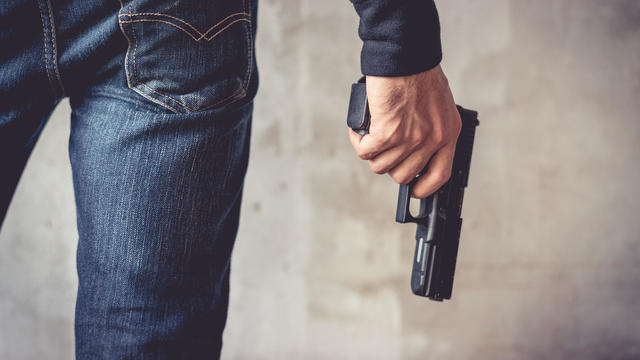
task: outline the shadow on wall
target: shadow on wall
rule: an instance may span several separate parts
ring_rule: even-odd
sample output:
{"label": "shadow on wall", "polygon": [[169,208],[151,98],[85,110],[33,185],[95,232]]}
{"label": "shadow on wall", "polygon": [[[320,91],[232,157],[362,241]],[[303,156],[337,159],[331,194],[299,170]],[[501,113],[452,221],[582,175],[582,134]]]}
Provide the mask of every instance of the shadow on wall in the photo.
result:
{"label": "shadow on wall", "polygon": [[[478,147],[483,158],[474,164],[467,213],[477,217],[467,224],[458,271],[458,299],[471,304],[463,316],[480,321],[469,336],[476,337],[475,358],[497,358],[630,359],[640,357],[640,327],[635,320],[640,310],[640,224],[634,219],[640,210],[638,185],[640,177],[640,124],[637,120],[640,109],[640,2],[627,0],[607,2],[574,0],[541,2],[513,1],[509,3],[510,37],[505,49],[470,64],[461,79],[466,89],[462,92],[471,98],[493,84],[504,84],[500,102],[482,113]],[[489,312],[479,316],[477,311]]]}

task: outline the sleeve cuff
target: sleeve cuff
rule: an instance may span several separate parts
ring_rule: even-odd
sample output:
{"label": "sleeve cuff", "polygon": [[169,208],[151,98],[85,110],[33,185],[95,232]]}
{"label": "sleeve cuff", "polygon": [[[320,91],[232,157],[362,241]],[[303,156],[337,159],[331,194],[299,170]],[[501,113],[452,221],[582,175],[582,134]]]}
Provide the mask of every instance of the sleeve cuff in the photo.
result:
{"label": "sleeve cuff", "polygon": [[354,6],[360,17],[359,34],[364,43],[361,54],[361,70],[364,75],[379,76],[404,76],[419,73],[430,69],[438,65],[442,59],[442,53],[440,37],[440,26],[437,11],[433,1],[423,0],[353,0]]}

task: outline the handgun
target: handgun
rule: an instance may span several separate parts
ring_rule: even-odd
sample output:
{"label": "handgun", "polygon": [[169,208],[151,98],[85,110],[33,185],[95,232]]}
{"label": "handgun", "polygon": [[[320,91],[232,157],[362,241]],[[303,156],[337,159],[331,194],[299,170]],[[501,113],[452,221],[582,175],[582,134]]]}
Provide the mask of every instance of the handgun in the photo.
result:
{"label": "handgun", "polygon": [[[451,298],[462,221],[461,214],[464,191],[467,186],[476,127],[480,124],[476,112],[456,105],[462,121],[462,127],[457,141],[450,179],[432,195],[420,201],[418,214],[410,214],[411,189],[421,175],[428,167],[428,163],[420,174],[408,184],[400,185],[396,213],[396,222],[418,224],[415,237],[416,242],[411,277],[411,288],[413,293],[437,301]],[[370,116],[366,92],[365,76],[352,86],[347,119],[347,125],[354,131],[361,135],[369,134]]]}

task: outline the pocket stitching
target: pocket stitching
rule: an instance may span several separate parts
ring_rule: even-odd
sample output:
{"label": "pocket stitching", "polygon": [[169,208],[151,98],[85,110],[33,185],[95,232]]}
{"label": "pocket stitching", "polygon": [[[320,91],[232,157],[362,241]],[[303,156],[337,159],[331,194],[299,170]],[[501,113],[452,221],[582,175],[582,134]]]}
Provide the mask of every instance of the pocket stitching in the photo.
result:
{"label": "pocket stitching", "polygon": [[[228,16],[209,28],[206,32],[202,33],[196,27],[184,20],[167,14],[155,13],[143,13],[123,14],[119,15],[120,18],[127,17],[133,18],[130,20],[118,20],[122,23],[147,22],[162,22],[173,26],[184,32],[194,40],[198,42],[204,38],[205,40],[210,41],[223,31],[236,22],[243,21],[250,22],[249,14],[245,12],[238,12]],[[164,20],[149,18],[137,20],[133,20],[134,17],[141,16],[149,16],[149,15],[166,17],[183,23],[195,32],[199,37],[197,38],[183,27],[177,24]],[[244,17],[232,21],[223,28],[207,38],[207,34],[231,18],[239,15]]]}
{"label": "pocket stitching", "polygon": [[[138,42],[133,22],[143,22],[152,20],[128,21],[124,21],[119,19],[119,23],[131,23],[131,29],[135,43],[132,60],[133,62],[133,71],[136,82],[136,85],[142,85],[151,92],[169,99],[181,105],[191,112],[197,112],[207,110],[216,106],[234,97],[238,98],[228,104],[242,99],[246,94],[247,85],[250,79],[251,72],[253,65],[252,58],[253,47],[250,38],[252,31],[251,20],[244,18],[235,20],[217,32],[209,39],[205,38],[209,41],[235,23],[242,21],[247,21],[249,29],[245,33],[245,39],[247,42],[247,69],[241,87],[234,93],[206,107],[194,109],[180,101],[168,95],[162,93],[152,88],[145,83],[140,81],[137,75],[136,57]],[[243,0],[243,12],[235,13],[228,16],[210,28],[203,34],[192,25],[186,21],[170,15],[157,13],[138,13],[143,14],[163,15],[180,21],[191,27],[195,31],[202,35],[200,39],[218,25],[234,15],[242,14],[246,16],[251,16],[247,11],[246,0]],[[160,103],[176,113],[181,112],[172,107],[164,101],[153,97],[147,94],[142,93],[140,94]],[[132,0],[129,7],[129,13],[119,15],[119,17],[126,16],[131,17],[136,14],[132,12],[133,3],[136,1]],[[165,21],[159,22],[165,22],[178,28],[189,35],[197,41],[189,32],[175,24]],[[126,57],[129,58],[129,52],[127,51]],[[129,40],[129,49],[131,44]]]}

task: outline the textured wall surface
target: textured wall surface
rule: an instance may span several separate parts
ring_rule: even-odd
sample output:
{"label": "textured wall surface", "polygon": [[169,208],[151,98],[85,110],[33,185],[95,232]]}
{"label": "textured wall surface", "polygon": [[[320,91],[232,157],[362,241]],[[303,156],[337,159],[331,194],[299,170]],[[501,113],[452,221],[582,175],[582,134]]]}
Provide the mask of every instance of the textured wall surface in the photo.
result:
{"label": "textured wall surface", "polygon": [[[640,187],[640,4],[637,0],[440,1],[445,59],[443,64],[458,103],[479,110],[481,119],[463,213],[464,221],[453,300],[441,304],[411,295],[408,280],[413,250],[413,226],[393,223],[397,188],[388,177],[375,175],[351,151],[344,124],[349,85],[359,75],[356,17],[348,1],[261,0],[258,42],[261,89],[256,100],[253,145],[240,230],[233,260],[231,302],[223,359],[640,359]],[[69,110],[66,101],[54,114],[29,163],[0,236],[0,359],[67,359],[72,357],[76,235],[70,170],[66,150]]]}

